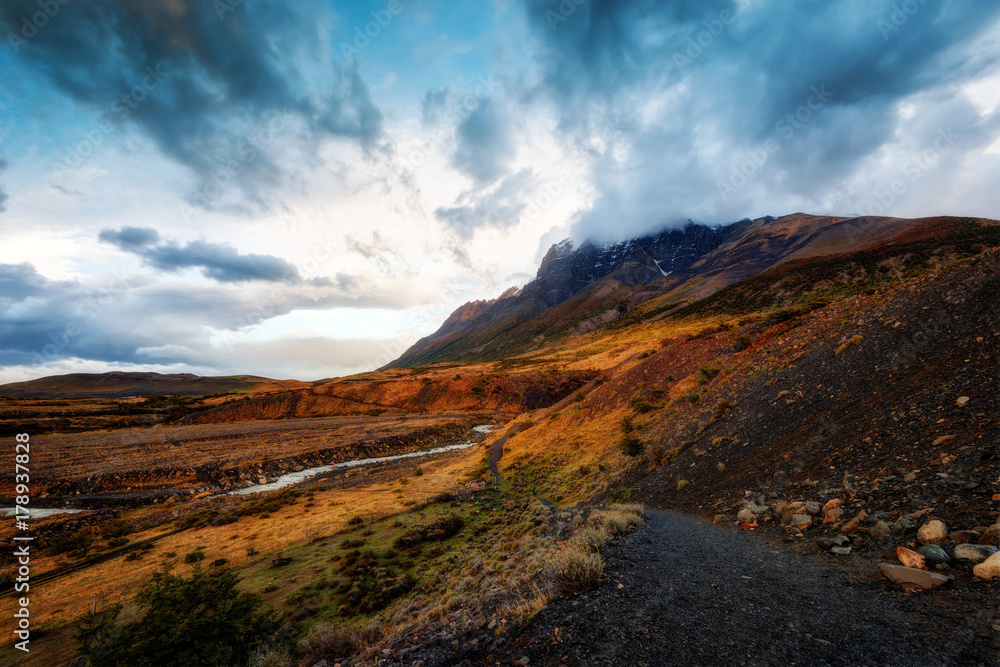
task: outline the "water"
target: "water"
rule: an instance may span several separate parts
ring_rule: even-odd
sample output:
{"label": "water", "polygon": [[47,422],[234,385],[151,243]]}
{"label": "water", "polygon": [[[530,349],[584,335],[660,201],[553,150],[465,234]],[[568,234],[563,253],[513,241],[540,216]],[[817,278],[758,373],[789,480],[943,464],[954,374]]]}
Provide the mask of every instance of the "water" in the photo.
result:
{"label": "water", "polygon": [[[353,460],[330,465],[310,468],[280,476],[273,482],[248,487],[230,492],[229,495],[245,495],[276,490],[300,482],[317,475],[337,468],[352,467],[382,462],[423,456],[468,448],[479,443],[473,442],[444,446],[432,449],[388,456]],[[491,425],[473,426],[473,430],[479,433],[489,433],[497,427]]]}
{"label": "water", "polygon": [[[29,520],[43,518],[54,515],[64,513],[73,514],[87,511],[83,510],[60,508],[29,508],[30,512],[27,516]],[[0,508],[0,515],[7,516],[14,516],[16,512],[16,508]]]}

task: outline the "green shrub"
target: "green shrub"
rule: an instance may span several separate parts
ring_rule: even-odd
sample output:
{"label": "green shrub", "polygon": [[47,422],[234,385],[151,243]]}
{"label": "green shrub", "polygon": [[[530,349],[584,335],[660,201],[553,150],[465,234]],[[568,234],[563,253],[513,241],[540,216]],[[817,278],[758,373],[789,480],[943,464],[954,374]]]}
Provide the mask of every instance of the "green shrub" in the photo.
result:
{"label": "green shrub", "polygon": [[630,407],[641,414],[644,414],[650,412],[657,407],[650,403],[646,399],[637,396],[630,400]]}
{"label": "green shrub", "polygon": [[108,541],[108,547],[113,549],[121,547],[126,545],[130,541],[124,537],[114,537]]}
{"label": "green shrub", "polygon": [[87,666],[166,665],[246,665],[252,653],[278,629],[281,621],[272,610],[263,608],[259,596],[239,592],[236,588],[238,578],[228,570],[206,572],[196,569],[189,580],[163,572],[156,572],[137,596],[141,606],[139,618],[119,624],[122,604],[97,614],[89,613],[84,616],[75,637],[80,643],[79,652]]}
{"label": "green shrub", "polygon": [[101,528],[101,537],[107,540],[123,537],[130,534],[134,531],[134,527],[132,523],[124,519],[113,519],[105,523]]}
{"label": "green shrub", "polygon": [[185,555],[184,559],[184,563],[188,564],[192,564],[197,563],[204,559],[205,557],[204,553],[198,549],[196,549],[191,552]]}
{"label": "green shrub", "polygon": [[721,367],[714,363],[707,363],[698,367],[697,371],[699,384],[706,384],[712,380],[721,373]]}
{"label": "green shrub", "polygon": [[645,445],[641,439],[633,435],[625,435],[621,442],[621,448],[623,453],[627,456],[633,457],[641,455],[645,449]]}

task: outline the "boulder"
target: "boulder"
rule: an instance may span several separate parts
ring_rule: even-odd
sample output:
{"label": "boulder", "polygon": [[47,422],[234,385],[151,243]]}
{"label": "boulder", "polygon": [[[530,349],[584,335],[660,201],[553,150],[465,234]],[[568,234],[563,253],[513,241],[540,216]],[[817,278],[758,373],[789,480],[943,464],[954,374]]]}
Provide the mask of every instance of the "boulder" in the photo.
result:
{"label": "boulder", "polygon": [[820,537],[815,540],[815,543],[818,548],[823,551],[827,551],[831,549],[834,545],[833,540],[829,538],[825,537]]}
{"label": "boulder", "polygon": [[880,541],[891,541],[893,536],[892,531],[888,524],[880,520],[875,525],[868,529],[868,534],[872,539]]}
{"label": "boulder", "polygon": [[993,524],[984,531],[978,542],[979,544],[996,546],[1000,547],[1000,524]]}
{"label": "boulder", "polygon": [[926,545],[917,550],[917,553],[924,557],[925,561],[934,564],[941,564],[946,563],[951,559],[948,555],[940,546],[934,545]]}
{"label": "boulder", "polygon": [[790,526],[794,529],[805,530],[812,526],[813,521],[811,516],[807,514],[794,514],[791,519]]}
{"label": "boulder", "polygon": [[884,564],[879,564],[880,573],[891,581],[907,588],[919,588],[925,590],[932,589],[950,581],[953,577],[923,570],[898,565]]}
{"label": "boulder", "polygon": [[720,523],[727,523],[729,520],[727,516],[723,514],[716,514],[713,519],[713,525]]}
{"label": "boulder", "polygon": [[851,552],[851,547],[845,547],[835,546],[830,549],[831,553],[838,555],[849,555]]}
{"label": "boulder", "polygon": [[999,552],[997,548],[989,545],[982,545],[976,544],[964,543],[956,546],[954,550],[954,557],[961,562],[965,564],[977,564],[984,561],[994,554]]}
{"label": "boulder", "polygon": [[924,556],[905,547],[901,546],[896,549],[896,553],[899,560],[904,566],[923,570],[927,569]]}
{"label": "boulder", "polygon": [[973,574],[977,577],[984,579],[989,579],[1000,578],[1000,551],[988,557],[986,560],[974,566],[973,570]]}
{"label": "boulder", "polygon": [[937,520],[930,520],[924,524],[918,529],[917,538],[922,544],[941,544],[948,540],[948,531],[946,526],[943,521]]}
{"label": "boulder", "polygon": [[817,514],[821,511],[821,507],[819,503],[814,501],[806,502],[803,509],[806,514],[813,515]]}
{"label": "boulder", "polygon": [[744,509],[739,511],[737,517],[741,522],[745,523],[752,522],[755,518],[755,514],[748,509]]}
{"label": "boulder", "polygon": [[841,527],[841,532],[844,534],[848,534],[857,530],[860,529],[863,524],[863,520],[860,516],[850,520]]}
{"label": "boulder", "polygon": [[831,510],[841,508],[843,501],[839,498],[834,498],[826,502],[822,508],[822,512],[827,512]]}

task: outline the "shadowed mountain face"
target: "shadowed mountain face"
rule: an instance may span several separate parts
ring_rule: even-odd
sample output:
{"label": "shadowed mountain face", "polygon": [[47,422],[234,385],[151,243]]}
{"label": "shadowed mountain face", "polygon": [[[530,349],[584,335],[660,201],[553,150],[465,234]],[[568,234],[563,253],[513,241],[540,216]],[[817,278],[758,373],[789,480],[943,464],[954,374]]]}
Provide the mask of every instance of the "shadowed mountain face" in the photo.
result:
{"label": "shadowed mountain face", "polygon": [[818,256],[852,252],[884,243],[918,226],[937,228],[956,218],[903,219],[866,217],[856,218],[817,216],[798,213],[778,218],[767,217],[714,227],[689,223],[686,227],[618,243],[598,245],[588,241],[576,247],[568,240],[552,246],[542,260],[536,278],[519,290],[512,288],[495,300],[470,302],[457,309],[437,332],[418,341],[389,367],[407,367],[446,361],[479,361],[499,359],[527,352],[568,336],[586,333],[608,324],[637,309],[661,312],[698,300],[736,282],[753,277],[784,262]]}
{"label": "shadowed mountain face", "polygon": [[114,397],[163,395],[188,396],[211,394],[223,392],[244,392],[256,389],[289,389],[308,385],[294,381],[279,381],[253,376],[202,377],[190,374],[161,374],[153,372],[121,372],[116,371],[98,374],[80,373],[45,377],[29,381],[0,385],[0,397],[20,398],[25,397],[41,398]]}
{"label": "shadowed mountain face", "polygon": [[[624,310],[634,289],[688,268],[700,258],[735,236],[753,222],[745,220],[728,225],[713,227],[691,223],[680,229],[667,230],[658,234],[617,243],[595,244],[587,240],[577,247],[567,240],[552,246],[543,258],[535,278],[521,289],[510,289],[495,300],[470,302],[457,309],[435,333],[420,340],[389,367],[404,367],[441,361],[488,359],[511,354],[563,335],[590,330],[612,319]],[[758,223],[772,220],[764,217]]]}

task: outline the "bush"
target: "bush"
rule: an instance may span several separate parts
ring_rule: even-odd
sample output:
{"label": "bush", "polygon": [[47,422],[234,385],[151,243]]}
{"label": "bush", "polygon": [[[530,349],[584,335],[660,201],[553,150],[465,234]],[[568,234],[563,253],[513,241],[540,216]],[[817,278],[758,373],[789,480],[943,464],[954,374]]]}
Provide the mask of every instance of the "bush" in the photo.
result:
{"label": "bush", "polygon": [[101,537],[109,541],[116,538],[120,538],[131,534],[134,530],[132,523],[123,519],[112,519],[104,524],[101,528]]}
{"label": "bush", "polygon": [[395,540],[393,544],[394,548],[401,550],[411,548],[427,541],[442,541],[451,537],[458,533],[464,525],[464,520],[459,516],[453,515],[441,518],[426,526],[409,530]]}
{"label": "bush", "polygon": [[740,334],[736,339],[735,344],[736,350],[739,351],[745,350],[751,346],[753,342],[752,338],[748,335],[744,334]]}
{"label": "bush", "polygon": [[313,630],[303,641],[305,652],[304,664],[313,664],[326,660],[328,664],[333,664],[351,657],[366,647],[373,645],[380,641],[383,635],[383,629],[380,622],[372,619],[367,625],[355,627],[345,626],[331,626],[324,624],[316,626]]}
{"label": "bush", "polygon": [[624,416],[620,423],[620,429],[623,434],[628,434],[635,430],[636,430],[636,426],[630,416]]}
{"label": "bush", "polygon": [[637,396],[630,400],[630,407],[641,414],[648,413],[657,407],[650,403],[645,399]]}
{"label": "bush", "polygon": [[666,448],[661,444],[656,444],[648,450],[648,454],[647,454],[650,465],[653,469],[659,469],[663,464],[667,454]]}
{"label": "bush", "polygon": [[628,435],[623,438],[621,444],[622,452],[627,456],[633,457],[641,455],[645,449],[645,445],[641,439],[633,435]]}
{"label": "bush", "polygon": [[697,371],[699,384],[706,384],[718,376],[722,369],[716,363],[708,363],[699,366]]}
{"label": "bush", "polygon": [[571,546],[563,549],[557,554],[553,572],[555,581],[561,591],[575,593],[584,592],[598,586],[603,572],[603,561],[599,553],[590,553],[577,546]]}
{"label": "bush", "polygon": [[122,608],[120,604],[105,612],[86,614],[75,637],[81,644],[79,650],[87,666],[166,665],[227,665],[246,664],[252,653],[278,629],[281,621],[272,610],[263,608],[259,596],[239,592],[236,588],[239,579],[227,569],[209,573],[196,569],[189,580],[163,572],[155,573],[139,594],[142,614],[133,621],[117,623]]}
{"label": "bush", "polygon": [[204,559],[205,557],[204,553],[199,549],[195,549],[195,550],[185,555],[184,559],[184,563],[188,564],[192,564],[197,563]]}
{"label": "bush", "polygon": [[413,474],[413,476],[418,477],[423,475],[424,473],[422,469],[423,468],[417,467],[419,468],[416,468]]}

